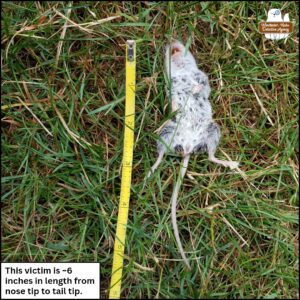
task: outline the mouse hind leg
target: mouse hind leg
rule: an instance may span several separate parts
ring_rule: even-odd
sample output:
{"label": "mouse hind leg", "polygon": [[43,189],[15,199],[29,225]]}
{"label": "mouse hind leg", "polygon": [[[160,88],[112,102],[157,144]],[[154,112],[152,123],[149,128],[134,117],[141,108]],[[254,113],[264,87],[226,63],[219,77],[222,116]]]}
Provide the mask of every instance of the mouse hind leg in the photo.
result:
{"label": "mouse hind leg", "polygon": [[164,149],[160,149],[160,151],[157,159],[153,166],[151,168],[147,175],[147,178],[151,176],[152,172],[153,174],[154,172],[160,164],[165,153],[165,150]]}
{"label": "mouse hind leg", "polygon": [[215,157],[215,153],[221,136],[219,127],[217,123],[210,123],[207,129],[208,134],[207,143],[208,159],[213,162],[219,164],[220,164],[231,169],[233,169],[237,168],[239,163],[234,161],[229,161],[221,160]]}
{"label": "mouse hind leg", "polygon": [[171,143],[172,143],[172,139],[174,135],[174,131],[175,129],[173,124],[167,123],[162,129],[160,133],[160,139],[157,141],[157,145],[158,157],[156,161],[148,173],[146,178],[150,177],[152,173],[156,170],[162,161],[163,157]]}

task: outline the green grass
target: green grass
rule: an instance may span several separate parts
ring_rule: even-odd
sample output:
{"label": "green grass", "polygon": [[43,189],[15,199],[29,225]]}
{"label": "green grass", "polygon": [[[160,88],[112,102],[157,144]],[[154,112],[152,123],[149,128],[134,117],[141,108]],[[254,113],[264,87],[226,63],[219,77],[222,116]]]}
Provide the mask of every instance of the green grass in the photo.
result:
{"label": "green grass", "polygon": [[[137,78],[135,144],[130,208],[126,242],[122,292],[123,298],[298,298],[298,132],[298,9],[296,2],[100,2],[74,2],[68,13],[66,2],[2,2],[2,136],[2,262],[101,262],[101,296],[106,297],[109,286],[119,197],[123,139],[125,81],[124,48],[126,39],[135,39],[137,43]],[[156,131],[171,115],[165,90],[163,70],[163,47],[172,36],[188,42],[201,70],[208,72],[212,89],[211,100],[216,120],[224,133],[216,156],[240,161],[240,169],[245,173],[236,173],[207,161],[207,155],[192,156],[179,196],[178,223],[184,248],[191,261],[192,271],[188,272],[180,259],[170,221],[170,198],[180,163],[177,157],[166,157],[158,171],[144,184],[143,179],[156,159]],[[267,10],[280,7],[295,23],[293,34],[287,40],[269,41],[257,31],[259,21],[266,20]],[[67,14],[75,24],[62,34]],[[88,24],[112,16],[119,17],[94,26]]]}

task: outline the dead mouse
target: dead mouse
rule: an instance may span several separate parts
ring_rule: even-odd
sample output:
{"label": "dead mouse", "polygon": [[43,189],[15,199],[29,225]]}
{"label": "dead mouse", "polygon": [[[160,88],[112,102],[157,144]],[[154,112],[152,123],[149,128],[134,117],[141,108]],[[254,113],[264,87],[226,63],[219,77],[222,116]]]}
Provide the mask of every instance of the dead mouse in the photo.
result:
{"label": "dead mouse", "polygon": [[179,235],[176,219],[176,208],[178,195],[182,180],[186,172],[190,155],[199,153],[208,152],[208,157],[210,161],[214,162],[233,169],[238,167],[238,162],[220,160],[214,156],[220,139],[221,134],[218,124],[213,121],[212,116],[212,109],[209,100],[210,88],[207,75],[202,71],[198,69],[195,59],[191,53],[180,41],[175,41],[166,46],[165,55],[165,66],[167,77],[171,84],[171,94],[172,111],[176,111],[176,115],[173,119],[166,122],[160,132],[160,138],[157,143],[158,158],[148,175],[148,178],[160,164],[164,155],[170,153],[177,154],[183,157],[181,168],[171,199],[171,216],[174,233],[180,253],[187,267],[191,269],[190,265],[183,250]]}

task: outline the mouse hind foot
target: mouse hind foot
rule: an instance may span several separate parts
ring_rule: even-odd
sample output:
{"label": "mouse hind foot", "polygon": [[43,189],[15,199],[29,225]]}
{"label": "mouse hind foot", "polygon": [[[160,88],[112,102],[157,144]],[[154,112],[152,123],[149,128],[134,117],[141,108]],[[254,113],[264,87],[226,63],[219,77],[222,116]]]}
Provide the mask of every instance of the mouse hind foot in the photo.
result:
{"label": "mouse hind foot", "polygon": [[222,166],[229,167],[231,169],[236,169],[238,167],[239,163],[235,161],[233,161],[221,160],[215,157],[216,146],[210,143],[207,145],[208,155],[208,159],[213,162],[219,164],[224,165]]}
{"label": "mouse hind foot", "polygon": [[239,163],[235,161],[231,161],[221,160],[215,157],[216,148],[217,148],[220,138],[221,135],[219,127],[217,123],[211,122],[213,123],[210,123],[207,129],[209,138],[207,140],[207,144],[206,144],[209,157],[208,159],[213,162],[219,164],[220,164],[231,169],[235,169],[238,167]]}
{"label": "mouse hind foot", "polygon": [[236,169],[238,167],[239,163],[235,161],[229,161],[221,160],[215,157],[214,154],[210,154],[212,155],[209,155],[209,160],[215,163],[220,164],[226,167],[229,167],[231,169]]}

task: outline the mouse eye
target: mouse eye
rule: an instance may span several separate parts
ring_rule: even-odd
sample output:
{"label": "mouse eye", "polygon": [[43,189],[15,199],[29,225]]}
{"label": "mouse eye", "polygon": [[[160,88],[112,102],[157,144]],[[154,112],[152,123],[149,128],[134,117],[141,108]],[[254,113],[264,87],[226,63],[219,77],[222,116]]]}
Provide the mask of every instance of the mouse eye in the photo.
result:
{"label": "mouse eye", "polygon": [[172,47],[172,55],[173,55],[178,52],[180,52],[179,48],[174,47],[173,49]]}

